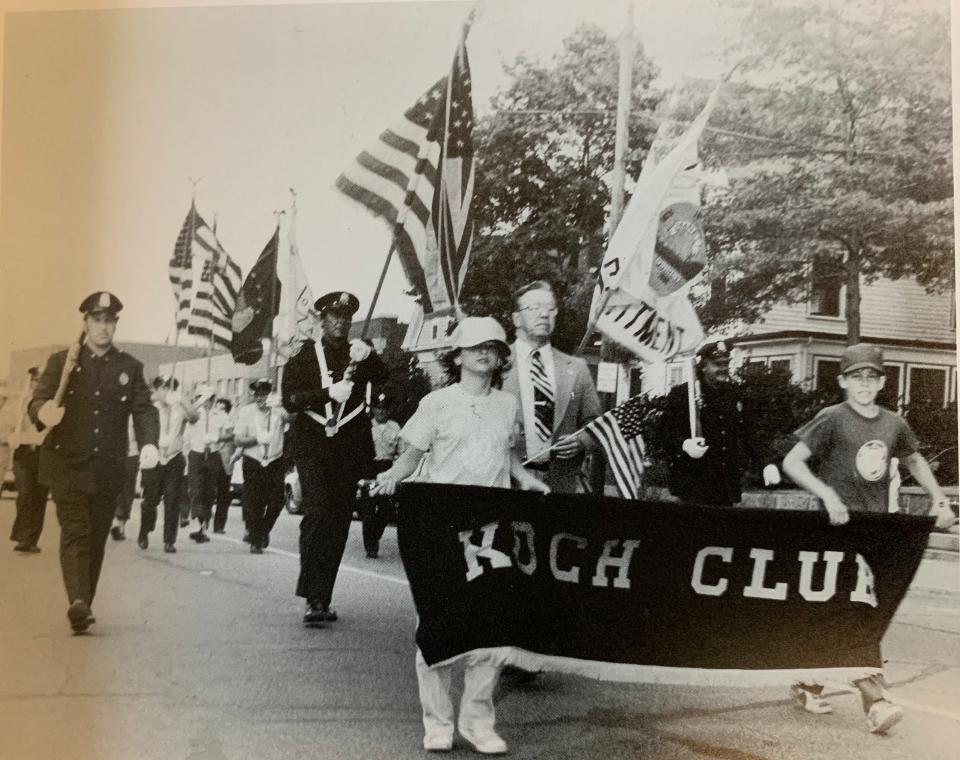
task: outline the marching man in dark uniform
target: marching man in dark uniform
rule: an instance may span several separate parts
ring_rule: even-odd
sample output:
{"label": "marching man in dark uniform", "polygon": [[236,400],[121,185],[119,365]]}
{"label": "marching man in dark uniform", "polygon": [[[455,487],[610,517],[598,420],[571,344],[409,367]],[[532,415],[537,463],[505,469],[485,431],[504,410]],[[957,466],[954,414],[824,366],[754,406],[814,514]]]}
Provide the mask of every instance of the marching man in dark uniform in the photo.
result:
{"label": "marching man in dark uniform", "polygon": [[[686,384],[675,386],[668,396],[664,419],[670,467],[669,491],[682,501],[730,507],[742,500],[741,481],[743,466],[743,449],[756,461],[749,410],[745,410],[742,396],[737,386],[729,380],[730,349],[725,341],[704,344],[697,353],[696,387],[698,417],[701,428],[698,435],[690,435],[688,388]],[[764,480],[771,485],[779,482],[779,472],[774,464],[764,468]]]}
{"label": "marching man in dark uniform", "polygon": [[128,418],[132,415],[143,470],[157,466],[159,425],[140,362],[114,347],[113,338],[122,304],[112,293],[96,292],[81,302],[85,333],[69,349],[55,353],[49,359],[29,405],[29,415],[39,427],[51,428],[40,451],[40,481],[50,487],[61,529],[60,552],[61,568],[69,602],[68,617],[74,633],[83,633],[94,621],[90,606],[95,595],[117,496],[123,486],[124,464],[128,448]]}
{"label": "marching man in dark uniform", "polygon": [[358,298],[347,292],[331,292],[318,299],[314,307],[320,314],[322,337],[318,344],[309,339],[286,366],[282,381],[282,399],[284,407],[295,416],[291,425],[289,441],[302,486],[304,516],[301,523],[300,544],[301,569],[296,593],[307,600],[304,622],[311,625],[336,620],[338,615],[329,607],[340,562],[348,535],[358,481],[371,475],[374,456],[370,422],[365,407],[368,384],[385,382],[389,372],[378,355],[363,340],[348,340],[351,319],[359,306]]}

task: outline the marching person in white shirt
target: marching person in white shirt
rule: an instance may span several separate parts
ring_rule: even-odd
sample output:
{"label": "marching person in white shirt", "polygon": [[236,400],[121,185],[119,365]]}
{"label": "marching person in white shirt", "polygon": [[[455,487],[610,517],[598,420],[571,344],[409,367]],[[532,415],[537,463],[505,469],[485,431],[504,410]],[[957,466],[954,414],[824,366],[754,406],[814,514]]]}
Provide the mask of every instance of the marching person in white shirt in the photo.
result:
{"label": "marching person in white shirt", "polygon": [[210,537],[205,533],[212,516],[213,505],[216,499],[218,482],[221,477],[223,469],[219,451],[224,439],[232,434],[229,428],[229,417],[214,410],[214,389],[205,383],[201,383],[195,388],[192,406],[194,417],[189,421],[185,435],[189,447],[188,462],[188,484],[192,517],[199,522],[198,530],[189,534],[190,538],[198,543],[210,542]]}
{"label": "marching person in white shirt", "polygon": [[147,549],[149,542],[148,535],[155,529],[157,518],[157,508],[162,498],[164,505],[163,539],[165,552],[174,554],[178,530],[179,510],[178,496],[185,473],[185,461],[182,453],[184,429],[190,412],[178,392],[179,384],[175,378],[166,378],[156,377],[152,385],[151,400],[159,415],[160,429],[158,445],[159,463],[156,467],[142,470],[142,481],[143,497],[141,504],[141,525],[138,537],[138,544],[141,549]]}
{"label": "marching person in white shirt", "polygon": [[269,544],[269,535],[283,507],[284,497],[284,467],[282,455],[285,424],[289,416],[282,407],[276,394],[271,394],[272,385],[269,380],[262,379],[251,382],[250,387],[254,394],[253,402],[241,407],[234,431],[234,444],[243,449],[242,462],[244,483],[243,494],[243,511],[250,536],[250,553],[261,554]]}

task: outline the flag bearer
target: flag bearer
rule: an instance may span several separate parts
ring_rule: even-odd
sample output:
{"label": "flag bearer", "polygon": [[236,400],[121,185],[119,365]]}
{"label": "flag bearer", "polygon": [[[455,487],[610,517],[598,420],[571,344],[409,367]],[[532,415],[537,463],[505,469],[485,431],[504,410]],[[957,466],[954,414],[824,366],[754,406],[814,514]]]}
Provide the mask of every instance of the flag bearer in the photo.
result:
{"label": "flag bearer", "polygon": [[388,379],[388,370],[378,355],[361,339],[348,340],[351,319],[359,307],[358,299],[349,292],[335,291],[320,297],[313,306],[320,315],[321,337],[319,343],[307,339],[298,353],[289,360],[282,379],[283,406],[294,416],[290,431],[291,454],[297,468],[303,492],[303,512],[300,536],[300,571],[296,594],[306,599],[305,624],[313,625],[337,620],[337,614],[329,605],[352,518],[358,481],[371,473],[374,454],[369,418],[365,412],[368,384],[380,384]]}
{"label": "flag bearer", "polygon": [[84,330],[77,342],[49,358],[28,408],[33,422],[51,429],[40,450],[40,480],[51,488],[61,529],[60,562],[69,604],[67,615],[74,633],[82,633],[94,622],[91,606],[96,591],[117,496],[123,486],[124,464],[128,449],[127,420],[132,414],[142,469],[157,467],[158,418],[143,376],[142,363],[112,345],[122,303],[110,292],[95,292],[80,303]]}

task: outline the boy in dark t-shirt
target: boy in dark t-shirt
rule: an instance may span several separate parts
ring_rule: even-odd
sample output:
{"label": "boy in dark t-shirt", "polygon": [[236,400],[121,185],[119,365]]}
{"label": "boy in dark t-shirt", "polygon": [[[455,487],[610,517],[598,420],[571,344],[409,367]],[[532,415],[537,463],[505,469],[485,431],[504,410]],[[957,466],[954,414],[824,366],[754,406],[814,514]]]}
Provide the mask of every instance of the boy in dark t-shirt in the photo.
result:
{"label": "boy in dark t-shirt", "polygon": [[[858,344],[846,348],[841,358],[838,381],[846,396],[845,402],[826,408],[794,434],[800,440],[784,458],[783,469],[795,482],[820,498],[833,526],[849,522],[849,510],[887,513],[890,481],[890,458],[896,457],[906,464],[913,476],[933,499],[931,514],[937,515],[939,525],[950,525],[954,516],[924,457],[917,450],[917,440],[904,418],[879,406],[875,400],[885,381],[881,349],[871,345]],[[886,699],[882,674],[856,681],[871,732],[883,734],[902,719],[902,709]],[[832,712],[832,707],[821,697],[823,685],[795,684],[792,691],[799,706],[811,713],[822,714]],[[811,457],[818,459],[817,474],[807,464]]]}

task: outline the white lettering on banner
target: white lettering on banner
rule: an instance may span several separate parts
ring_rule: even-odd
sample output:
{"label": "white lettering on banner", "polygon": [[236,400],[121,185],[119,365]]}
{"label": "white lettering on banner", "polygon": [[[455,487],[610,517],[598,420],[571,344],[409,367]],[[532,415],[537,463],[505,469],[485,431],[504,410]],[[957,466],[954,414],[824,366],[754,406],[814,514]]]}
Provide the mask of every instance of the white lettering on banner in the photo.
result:
{"label": "white lettering on banner", "polygon": [[786,600],[788,585],[784,582],[778,583],[772,587],[764,586],[767,563],[775,558],[773,550],[753,548],[750,552],[750,556],[754,561],[752,580],[750,585],[743,589],[743,597],[779,600]]}
{"label": "white lettering on banner", "polygon": [[874,608],[878,607],[878,601],[875,592],[875,581],[872,569],[863,557],[859,553],[855,555],[858,567],[857,584],[855,590],[851,593],[850,600],[856,602],[864,603]]}
{"label": "white lettering on banner", "polygon": [[[532,575],[536,569],[537,565],[537,559],[535,551],[534,532],[533,526],[529,522],[513,521],[512,524],[515,538],[513,550],[513,557],[519,569],[527,575]],[[529,558],[526,564],[522,562],[520,557],[522,537],[524,540]]]}
{"label": "white lettering on banner", "polygon": [[482,534],[481,545],[478,546],[472,542],[473,530],[460,531],[458,535],[464,550],[464,556],[467,566],[466,580],[470,581],[482,575],[484,570],[478,560],[481,556],[489,561],[493,569],[511,567],[512,563],[508,555],[492,548],[495,535],[498,525],[497,521],[485,525],[481,528]]}
{"label": "white lettering on banner", "polygon": [[799,593],[806,601],[817,602],[825,602],[835,596],[838,567],[844,556],[842,552],[826,551],[823,554],[826,566],[822,588],[818,591],[812,590],[812,581],[814,568],[820,557],[819,552],[801,551],[798,556],[801,566]]}
{"label": "white lettering on banner", "polygon": [[644,301],[639,301],[635,303],[621,306],[610,306],[605,310],[601,319],[604,323],[616,328],[628,337],[653,353],[671,356],[680,351],[683,344],[684,327],[674,323],[660,315],[655,308]]}
{"label": "white lettering on banner", "polygon": [[[597,563],[595,574],[592,580],[592,585],[596,587],[609,587],[609,582],[606,576],[606,568],[611,567],[617,568],[617,574],[613,584],[615,588],[629,589],[631,585],[628,575],[629,565],[635,550],[641,542],[637,540],[624,540],[614,539],[605,542],[602,554]],[[623,548],[619,557],[613,557],[612,552],[622,542]]]}
{"label": "white lettering on banner", "polygon": [[703,581],[703,569],[707,557],[714,556],[718,557],[724,562],[728,564],[732,561],[733,553],[733,547],[718,547],[711,546],[702,548],[698,553],[694,565],[691,581],[691,585],[698,595],[720,596],[727,590],[728,580],[722,577],[714,584],[708,584]]}
{"label": "white lettering on banner", "polygon": [[579,550],[585,549],[588,543],[587,539],[567,533],[560,533],[553,536],[550,543],[550,566],[551,572],[554,578],[560,581],[576,583],[579,581],[579,567],[575,565],[567,570],[561,570],[558,565],[558,553],[560,541],[569,540],[574,542]]}

